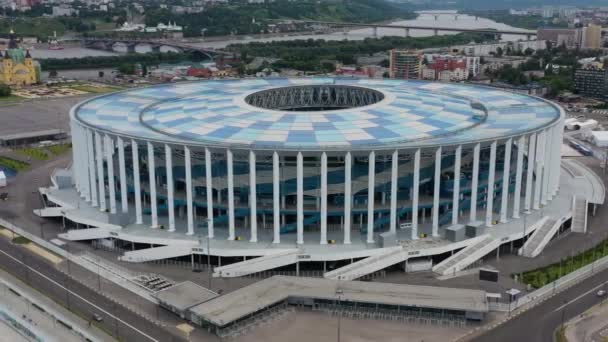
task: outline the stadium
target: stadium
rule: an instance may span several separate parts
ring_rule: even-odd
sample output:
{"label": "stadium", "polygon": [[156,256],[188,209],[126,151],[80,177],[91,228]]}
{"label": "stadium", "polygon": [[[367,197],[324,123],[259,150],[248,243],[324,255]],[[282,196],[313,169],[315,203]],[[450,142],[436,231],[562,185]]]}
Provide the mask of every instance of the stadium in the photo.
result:
{"label": "stadium", "polygon": [[[338,260],[369,257],[396,246],[462,246],[494,228],[549,205],[560,189],[560,155],[564,115],[562,108],[543,99],[481,86],[417,81],[327,78],[221,80],[171,84],[124,91],[87,100],[72,109],[71,120],[74,159],[72,170],[81,218],[75,213],[67,219],[85,224],[89,229],[71,230],[64,236],[73,240],[109,238],[155,248],[125,253],[124,260],[154,259],[154,250],[163,258],[200,253],[234,257],[292,254],[295,259]],[[58,192],[52,201],[62,206]],[[171,251],[161,246],[176,246]]]}

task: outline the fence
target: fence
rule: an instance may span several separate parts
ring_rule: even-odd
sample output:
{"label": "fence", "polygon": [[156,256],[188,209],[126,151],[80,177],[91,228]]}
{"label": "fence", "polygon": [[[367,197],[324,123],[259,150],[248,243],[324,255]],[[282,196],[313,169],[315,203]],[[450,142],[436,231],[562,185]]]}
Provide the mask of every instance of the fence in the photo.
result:
{"label": "fence", "polygon": [[[289,271],[274,271],[270,270],[261,272],[254,273],[244,276],[251,278],[267,278],[278,275],[283,276],[290,276],[311,277],[322,278],[325,272],[321,270],[311,270]],[[386,270],[381,270],[366,275],[359,278],[361,280],[369,280],[379,278],[386,278]]]}
{"label": "fence", "polygon": [[291,313],[295,312],[295,307],[289,306],[286,302],[273,307],[272,307],[244,320],[238,322],[228,327],[222,329],[218,329],[217,334],[220,338],[233,338],[257,328],[271,323],[278,320],[286,318]]}
{"label": "fence", "polygon": [[376,320],[387,320],[413,324],[415,323],[429,325],[438,325],[452,327],[465,327],[467,323],[464,315],[459,315],[425,311],[413,309],[397,310],[374,308],[348,306],[337,304],[314,303],[313,307],[313,311],[319,311],[326,312],[332,316],[339,316],[346,319],[359,320],[367,319]]}

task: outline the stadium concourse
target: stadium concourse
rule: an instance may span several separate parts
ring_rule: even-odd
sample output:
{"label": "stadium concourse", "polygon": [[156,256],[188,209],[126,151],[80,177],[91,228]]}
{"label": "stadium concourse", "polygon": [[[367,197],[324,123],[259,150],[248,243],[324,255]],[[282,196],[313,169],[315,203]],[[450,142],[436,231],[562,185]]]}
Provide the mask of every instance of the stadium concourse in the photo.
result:
{"label": "stadium concourse", "polygon": [[[570,163],[560,168],[564,113],[560,107],[543,99],[478,86],[413,81],[324,78],[283,78],[210,81],[172,84],[124,91],[88,100],[72,108],[71,120],[74,160],[71,170],[60,170],[53,175],[54,186],[40,190],[51,205],[36,212],[42,216],[62,216],[77,226],[61,236],[70,240],[102,240],[128,247],[121,260],[139,262],[207,253],[233,263],[215,268],[215,276],[234,277],[303,262],[343,261],[352,263],[324,274],[331,279],[354,279],[403,261],[428,260],[429,256],[448,255],[431,267],[440,275],[460,270],[503,244],[529,236],[519,253],[529,257],[539,254],[555,231],[572,217],[575,208],[603,202],[603,194],[592,187],[604,185],[582,164]],[[528,218],[523,232],[521,219]]]}

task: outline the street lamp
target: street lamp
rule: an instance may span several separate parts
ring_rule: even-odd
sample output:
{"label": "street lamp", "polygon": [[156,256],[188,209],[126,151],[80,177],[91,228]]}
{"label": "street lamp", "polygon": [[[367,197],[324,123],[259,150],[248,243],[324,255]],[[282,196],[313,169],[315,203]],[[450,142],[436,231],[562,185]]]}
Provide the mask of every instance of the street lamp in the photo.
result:
{"label": "street lamp", "polygon": [[[207,233],[206,242],[207,262],[208,283],[208,288],[211,289],[212,281],[211,269],[210,248],[210,240],[209,233]],[[206,218],[207,224],[207,231],[209,231],[210,224],[212,220],[211,218]],[[201,237],[199,233],[199,246],[203,245],[202,244]]]}
{"label": "street lamp", "polygon": [[341,295],[343,294],[343,290],[339,288],[339,283],[338,281],[338,286],[336,290],[336,292],[338,303],[338,312],[337,331],[337,342],[340,342],[341,338],[341,306]]}
{"label": "street lamp", "polygon": [[567,300],[564,300],[564,304],[562,310],[561,321],[560,332],[560,334],[562,330],[563,332],[564,326],[565,315],[565,311],[567,304]]}

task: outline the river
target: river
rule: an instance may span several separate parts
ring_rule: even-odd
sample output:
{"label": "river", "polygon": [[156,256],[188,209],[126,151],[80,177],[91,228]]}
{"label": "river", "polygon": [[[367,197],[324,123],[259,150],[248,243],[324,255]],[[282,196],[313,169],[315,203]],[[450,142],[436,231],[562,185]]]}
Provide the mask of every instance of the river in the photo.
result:
{"label": "river", "polygon": [[[438,14],[437,21],[435,15],[427,14],[421,14],[415,19],[391,22],[389,25],[410,25],[443,28],[487,28],[503,30],[526,30],[517,28],[485,18],[459,14],[457,20],[453,14]],[[233,39],[221,40],[210,39],[207,41],[189,44],[195,46],[213,48],[223,48],[228,45],[238,43],[261,42],[302,39],[308,39],[312,38],[316,39],[335,40],[361,40],[374,36],[373,32],[373,28],[366,28],[352,30],[345,32],[336,32],[327,34],[293,35],[287,35],[267,38],[241,37]],[[405,29],[378,28],[377,33],[377,37],[388,36],[405,36]],[[411,37],[419,37],[432,36],[435,32],[427,30],[415,30],[413,29],[409,32]],[[515,41],[523,38],[523,36],[513,35],[502,35],[502,41]],[[459,32],[439,31],[438,34],[456,34]],[[448,11],[440,11],[445,13]]]}
{"label": "river", "polygon": [[[324,34],[301,34],[266,37],[241,36],[237,38],[230,37],[224,38],[214,37],[204,41],[193,41],[188,44],[199,47],[216,48],[223,48],[230,44],[256,42],[263,42],[283,40],[308,39],[343,40],[361,40],[366,38],[373,37],[373,28],[369,28]],[[521,30],[510,26],[480,17],[476,20],[473,16],[459,14],[457,20],[452,14],[439,14],[436,21],[434,15],[426,14],[420,14],[416,19],[392,22],[391,25],[407,25],[428,26],[440,28],[488,28],[508,30]],[[76,44],[65,45],[63,50],[49,50],[45,45],[41,44],[31,51],[32,56],[37,59],[52,58],[68,58],[94,56],[106,56],[117,55],[120,53],[84,48]],[[377,31],[377,36],[404,36],[406,32],[402,29],[380,28]],[[415,37],[433,36],[433,31],[421,30],[410,30],[410,36]],[[518,40],[523,36],[503,35],[502,40]],[[439,31],[438,34],[456,34],[456,32]]]}

